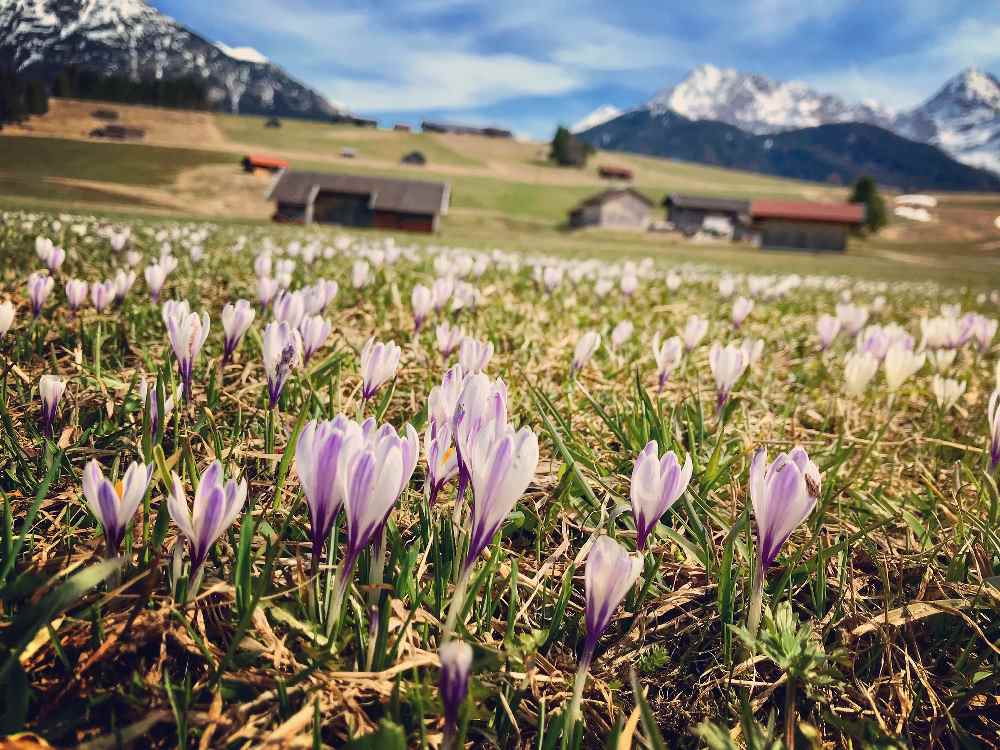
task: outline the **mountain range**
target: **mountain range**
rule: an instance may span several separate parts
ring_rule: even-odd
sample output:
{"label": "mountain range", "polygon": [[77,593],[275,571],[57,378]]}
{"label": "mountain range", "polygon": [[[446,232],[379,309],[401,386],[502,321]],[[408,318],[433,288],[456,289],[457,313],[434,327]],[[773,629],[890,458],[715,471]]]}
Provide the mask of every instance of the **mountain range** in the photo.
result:
{"label": "mountain range", "polygon": [[154,79],[197,78],[205,82],[210,103],[217,108],[236,113],[322,118],[339,110],[320,94],[293,78],[255,49],[211,42],[141,0],[0,0],[0,61],[26,77],[51,78],[66,66],[95,70],[105,74]]}
{"label": "mountain range", "polygon": [[[576,130],[584,140],[601,147],[683,158],[739,168],[756,169],[786,176],[804,176],[799,172],[809,172],[812,179],[849,179],[864,167],[897,186],[949,189],[982,189],[994,181],[981,170],[1000,173],[1000,82],[990,74],[971,67],[949,80],[939,91],[914,109],[898,112],[876,102],[850,103],[835,95],[817,91],[801,82],[778,82],[760,75],[706,65],[695,68],[683,81],[656,94],[651,100],[627,112],[615,114],[613,107],[601,107],[579,123]],[[869,141],[876,137],[895,153],[905,155],[906,147],[890,136],[936,147],[972,170],[951,168],[928,152],[914,149],[909,159],[923,159],[922,163],[891,164],[885,159],[862,163],[851,152],[857,139]],[[797,148],[814,150],[809,159],[797,159],[794,153],[783,153],[784,146],[794,141]],[[829,154],[836,135],[844,139],[844,153]],[[862,125],[882,129],[882,135],[857,127]],[[714,143],[713,137],[723,137],[725,142]],[[829,168],[826,178],[820,173]]]}

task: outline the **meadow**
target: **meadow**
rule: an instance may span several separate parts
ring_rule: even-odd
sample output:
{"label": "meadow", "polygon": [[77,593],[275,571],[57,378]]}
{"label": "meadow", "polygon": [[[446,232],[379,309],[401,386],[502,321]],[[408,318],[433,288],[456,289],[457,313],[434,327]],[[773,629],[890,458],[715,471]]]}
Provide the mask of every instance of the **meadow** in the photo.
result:
{"label": "meadow", "polygon": [[334,230],[147,216],[8,209],[0,226],[0,490],[1,730],[29,747],[660,748],[813,748],[994,747],[1000,728],[1000,492],[1000,402],[995,289],[930,281],[880,280],[787,265],[779,255],[768,274],[654,253],[647,257],[575,248],[553,253]]}

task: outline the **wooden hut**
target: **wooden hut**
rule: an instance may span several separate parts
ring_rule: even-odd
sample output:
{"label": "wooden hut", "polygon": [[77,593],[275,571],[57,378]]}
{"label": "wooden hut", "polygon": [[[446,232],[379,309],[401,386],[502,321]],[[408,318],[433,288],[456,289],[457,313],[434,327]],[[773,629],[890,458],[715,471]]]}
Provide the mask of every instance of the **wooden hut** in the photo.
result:
{"label": "wooden hut", "polygon": [[730,236],[735,239],[742,239],[748,229],[750,221],[750,201],[715,197],[675,194],[669,194],[662,203],[666,208],[666,218],[679,231],[687,236],[693,236],[704,229],[707,221],[710,227],[717,227],[727,224],[731,227]]}
{"label": "wooden hut", "polygon": [[593,226],[613,229],[648,230],[652,216],[653,202],[640,192],[632,188],[608,190],[587,198],[569,212],[569,225],[574,228]]}
{"label": "wooden hut", "polygon": [[754,229],[758,233],[761,247],[773,249],[791,249],[817,251],[846,251],[850,232],[861,227],[866,218],[864,204],[802,202],[766,199],[752,201],[750,211]]}

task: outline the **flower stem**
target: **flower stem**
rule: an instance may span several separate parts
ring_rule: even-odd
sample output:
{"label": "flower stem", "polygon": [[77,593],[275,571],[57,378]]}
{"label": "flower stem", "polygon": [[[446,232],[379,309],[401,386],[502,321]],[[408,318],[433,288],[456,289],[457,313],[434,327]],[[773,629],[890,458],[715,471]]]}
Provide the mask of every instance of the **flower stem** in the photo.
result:
{"label": "flower stem", "polygon": [[761,620],[764,573],[762,565],[758,564],[753,579],[747,624],[747,628],[752,638],[756,638]]}
{"label": "flower stem", "polygon": [[458,616],[464,605],[469,581],[471,575],[472,565],[463,568],[451,600],[448,613],[442,635],[442,643],[447,642],[451,640],[457,621]]}
{"label": "flower stem", "polygon": [[785,699],[785,744],[786,750],[794,750],[795,744],[795,729],[796,725],[795,716],[795,699],[796,687],[795,678],[789,674],[786,682]]}

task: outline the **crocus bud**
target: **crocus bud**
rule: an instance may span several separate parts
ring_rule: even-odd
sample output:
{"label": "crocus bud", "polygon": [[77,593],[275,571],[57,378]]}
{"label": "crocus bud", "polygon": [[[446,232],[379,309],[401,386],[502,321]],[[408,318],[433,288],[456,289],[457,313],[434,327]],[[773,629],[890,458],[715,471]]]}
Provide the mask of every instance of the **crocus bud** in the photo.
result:
{"label": "crocus bud", "polygon": [[411,301],[414,319],[414,326],[416,331],[420,330],[423,324],[433,308],[434,300],[431,290],[425,286],[418,284],[412,289]]}
{"label": "crocus bud", "polygon": [[453,736],[456,730],[461,707],[467,695],[473,655],[472,649],[466,642],[451,639],[442,645],[439,652],[441,667],[439,688],[446,722],[445,731],[447,736]]}
{"label": "crocus bud", "polygon": [[459,362],[464,371],[471,373],[483,372],[489,362],[494,352],[494,347],[491,341],[480,341],[471,337],[466,337],[462,342],[459,349]]}
{"label": "crocus bud", "polygon": [[634,326],[630,320],[623,320],[616,325],[612,331],[610,338],[612,350],[616,351],[630,339],[634,330]]}
{"label": "crocus bud", "polygon": [[585,582],[586,606],[585,610],[586,638],[580,661],[580,672],[589,669],[598,640],[610,622],[613,614],[642,571],[643,563],[641,559],[630,556],[626,549],[608,536],[601,536],[594,543],[586,559]]}
{"label": "crocus bud", "polygon": [[[143,376],[139,381],[137,390],[139,399],[149,415],[148,419],[151,433],[155,438],[159,428],[159,417],[156,390],[156,381],[150,387]],[[175,400],[173,395],[169,396],[165,394],[163,419],[165,424],[168,421],[174,407]]]}
{"label": "crocus bud", "polygon": [[133,271],[126,271],[120,268],[113,279],[114,289],[113,299],[115,303],[120,305],[124,300],[127,294],[136,281],[136,273]]}
{"label": "crocus bud", "polygon": [[257,289],[258,301],[262,307],[271,303],[278,291],[279,287],[277,280],[270,277],[263,276],[258,278],[257,283]]}
{"label": "crocus bud", "polygon": [[66,384],[63,379],[53,375],[46,374],[39,377],[39,392],[42,403],[41,421],[43,434],[51,436],[54,421],[59,402],[65,390]]}
{"label": "crocus bud", "polygon": [[753,310],[754,304],[753,300],[741,296],[734,301],[732,309],[731,318],[734,327],[738,328]]}
{"label": "crocus bud", "polygon": [[54,279],[45,273],[41,272],[34,272],[28,277],[27,287],[28,293],[31,303],[33,317],[38,318],[46,301],[54,286]]}
{"label": "crocus bud", "polygon": [[975,315],[971,327],[971,335],[976,344],[976,347],[981,354],[987,352],[998,329],[998,321],[981,315]]}
{"label": "crocus bud", "polygon": [[869,314],[866,308],[848,303],[836,305],[836,314],[844,331],[850,336],[855,336],[867,322]]}
{"label": "crocus bud", "polygon": [[66,251],[61,247],[53,246],[48,253],[44,261],[50,272],[55,273],[60,269],[66,257]]}
{"label": "crocus bud", "polygon": [[748,338],[741,339],[740,348],[743,354],[748,367],[755,365],[760,359],[763,353],[764,341],[761,339]]}
{"label": "crocus bud", "polygon": [[[989,457],[990,455],[990,471],[994,472],[1000,464],[1000,386],[992,394],[988,404],[988,410],[987,414],[990,438]],[[1000,380],[1000,365],[998,365],[998,380]]]}
{"label": "crocus bud", "polygon": [[830,346],[839,332],[841,326],[841,322],[838,318],[824,314],[817,319],[817,331],[819,338],[821,351],[826,351]]}
{"label": "crocus bud", "polygon": [[68,279],[65,284],[65,290],[67,302],[72,312],[76,312],[82,304],[86,301],[88,290],[88,286],[86,282],[78,279]]}
{"label": "crocus bud", "polygon": [[732,389],[747,367],[747,362],[740,347],[733,344],[723,346],[718,342],[714,342],[710,348],[709,359],[710,368],[715,379],[717,391],[717,406],[721,409],[728,399]]}
{"label": "crocus bud", "polygon": [[447,359],[460,345],[465,338],[464,331],[458,326],[452,326],[446,321],[440,324],[436,327],[435,332],[438,350],[444,359]]}
{"label": "crocus bud", "polygon": [[300,333],[287,322],[269,322],[264,332],[262,350],[263,361],[268,384],[269,408],[274,409],[277,405],[285,383],[292,370],[300,366],[302,359],[302,345]]}
{"label": "crocus bud", "polygon": [[393,342],[378,342],[371,336],[362,349],[360,355],[360,368],[363,382],[362,393],[362,398],[366,401],[373,397],[380,387],[395,376],[400,361],[401,349]]}
{"label": "crocus bud", "polygon": [[176,358],[185,396],[190,399],[192,391],[193,367],[208,335],[210,323],[208,316],[204,311],[199,315],[190,311],[189,304],[185,300],[180,302],[168,301],[162,306],[162,314],[167,330],[168,338]]}
{"label": "crocus bud", "polygon": [[884,361],[886,382],[890,392],[895,392],[910,377],[923,367],[926,359],[925,353],[916,353],[898,344],[890,347]]}
{"label": "crocus bud", "polygon": [[949,378],[945,378],[936,374],[932,380],[932,391],[939,407],[944,413],[953,408],[964,393],[966,389],[966,383]]}
{"label": "crocus bud", "polygon": [[855,397],[860,396],[865,390],[878,370],[879,362],[873,355],[867,352],[850,352],[845,356],[844,375],[844,390],[847,395]]}
{"label": "crocus bud", "polygon": [[100,313],[107,309],[114,300],[115,292],[115,283],[111,280],[101,282],[92,282],[90,289],[90,293],[91,301],[96,311]]}
{"label": "crocus bud", "polygon": [[297,292],[284,292],[276,298],[273,304],[273,312],[276,321],[282,322],[286,322],[293,328],[298,328],[305,313],[305,305],[303,295]]}
{"label": "crocus bud", "polygon": [[449,276],[445,276],[435,280],[433,284],[432,294],[433,306],[436,312],[440,312],[443,308],[454,291],[455,281],[453,277]]}
{"label": "crocus bud", "polygon": [[356,260],[352,267],[352,285],[354,289],[362,289],[370,283],[373,277],[370,264],[363,260]]}
{"label": "crocus bud", "polygon": [[228,302],[222,310],[221,317],[224,333],[224,348],[223,361],[228,362],[255,318],[256,313],[248,301],[241,299],[234,304]]}
{"label": "crocus bud", "polygon": [[438,425],[452,424],[458,404],[466,382],[466,374],[461,365],[456,365],[447,370],[440,385],[433,386],[428,397],[428,420]]}
{"label": "crocus bud", "polygon": [[168,510],[173,521],[189,541],[191,564],[191,578],[194,579],[204,562],[212,545],[233,523],[243,508],[247,494],[247,483],[244,478],[238,485],[233,478],[224,483],[222,463],[214,461],[202,475],[195,494],[193,510],[189,507],[181,478],[172,471],[172,489],[167,498]]}
{"label": "crocus bud", "polygon": [[653,356],[657,366],[658,384],[658,391],[661,392],[672,373],[681,361],[683,349],[680,337],[674,336],[661,341],[660,334],[658,331],[654,336],[652,347]]}
{"label": "crocus bud", "polygon": [[305,316],[300,324],[299,329],[302,338],[304,363],[307,365],[313,354],[324,345],[332,329],[331,323],[318,315],[313,316]]}
{"label": "crocus bud", "polygon": [[685,326],[681,335],[686,351],[689,352],[696,348],[707,332],[708,328],[708,320],[702,317],[695,315],[691,315],[687,320]]}
{"label": "crocus bud", "polygon": [[163,266],[156,263],[147,266],[144,270],[144,276],[151,298],[154,303],[158,303],[160,295],[166,279],[167,273]]}
{"label": "crocus bud", "polygon": [[571,366],[571,376],[583,369],[596,352],[600,345],[601,341],[600,334],[596,331],[588,331],[581,336],[576,345]]}
{"label": "crocus bud", "polygon": [[441,423],[431,420],[425,432],[424,441],[424,450],[427,463],[427,476],[425,482],[426,492],[429,506],[433,506],[439,493],[458,472],[457,452],[453,444],[451,425],[447,422]]}
{"label": "crocus bud", "polygon": [[718,282],[718,287],[719,295],[724,299],[728,299],[735,292],[736,282],[731,276],[722,276]]}
{"label": "crocus bud", "polygon": [[13,303],[8,300],[0,302],[0,341],[7,334],[13,325],[16,314],[16,309]]}
{"label": "crocus bud", "polygon": [[646,539],[656,524],[683,493],[689,484],[693,468],[689,454],[682,467],[673,451],[669,451],[660,458],[658,454],[658,446],[655,440],[649,442],[636,459],[631,477],[630,492],[631,504],[637,532],[637,547],[640,551],[645,549]]}
{"label": "crocus bud", "polygon": [[145,494],[152,475],[153,466],[137,462],[131,463],[120,481],[115,485],[105,477],[97,459],[92,459],[86,466],[83,473],[82,489],[89,508],[104,530],[107,554],[110,558],[116,556],[129,524]]}

